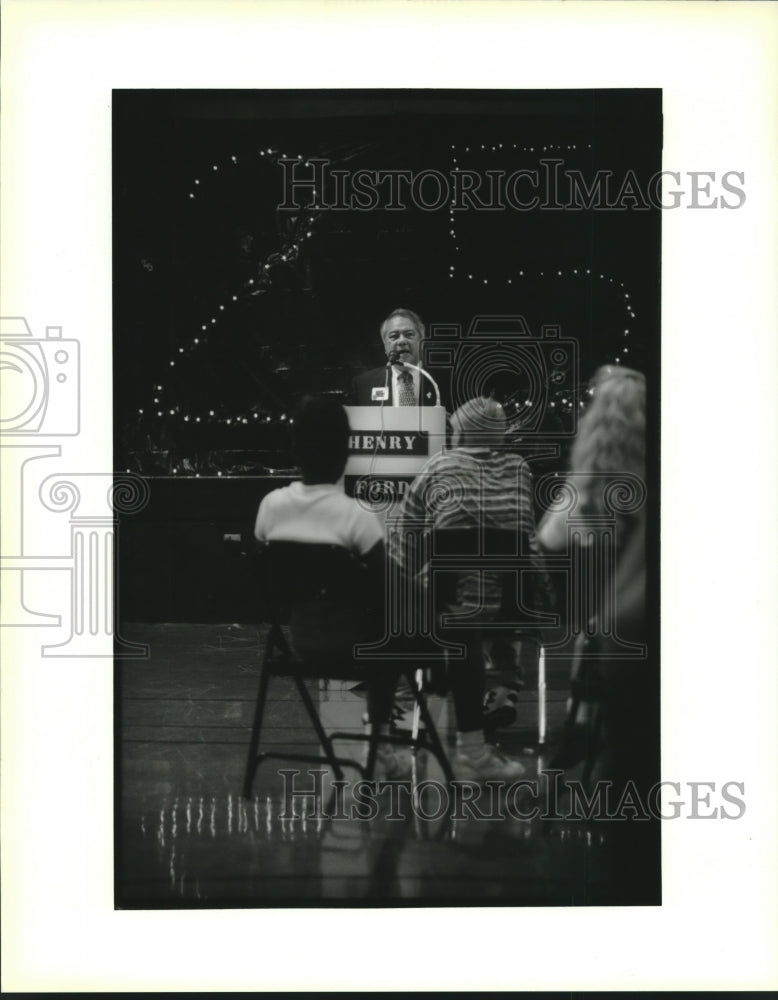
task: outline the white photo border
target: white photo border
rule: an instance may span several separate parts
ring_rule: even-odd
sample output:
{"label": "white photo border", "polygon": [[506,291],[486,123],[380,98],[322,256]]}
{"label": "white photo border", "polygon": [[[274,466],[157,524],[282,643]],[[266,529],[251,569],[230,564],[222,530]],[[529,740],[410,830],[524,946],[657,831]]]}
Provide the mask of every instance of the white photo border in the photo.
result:
{"label": "white photo border", "polygon": [[[655,908],[444,909],[319,910],[117,911],[113,909],[113,699],[111,659],[41,657],[38,629],[3,629],[2,719],[3,989],[10,991],[176,990],[766,988],[778,985],[774,940],[778,912],[775,628],[776,586],[775,456],[777,347],[778,7],[768,3],[395,3],[147,2],[143,0],[5,0],[2,12],[2,316],[25,317],[36,338],[52,325],[81,344],[81,429],[68,443],[63,473],[111,473],[111,95],[114,88],[252,89],[257,88],[662,88],[665,170],[743,172],[746,201],[737,211],[668,210],[663,217],[662,296],[662,773],[669,781],[744,781],[747,812],[738,822],[667,822],[663,828],[663,906]],[[336,961],[334,935],[348,931],[348,950]],[[51,552],[61,554],[68,538],[54,535]],[[4,487],[4,513],[17,503]],[[450,942],[467,941],[451,960]]]}

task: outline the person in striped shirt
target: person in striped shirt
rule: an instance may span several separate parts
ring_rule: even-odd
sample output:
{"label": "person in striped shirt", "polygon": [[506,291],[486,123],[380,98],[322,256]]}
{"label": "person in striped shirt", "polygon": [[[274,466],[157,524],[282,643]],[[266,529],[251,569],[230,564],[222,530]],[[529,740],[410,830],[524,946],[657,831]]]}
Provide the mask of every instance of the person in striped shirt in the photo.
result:
{"label": "person in striped shirt", "polygon": [[[468,401],[451,416],[451,447],[430,459],[410,486],[390,530],[388,553],[410,586],[428,587],[428,566],[417,566],[423,536],[433,530],[489,528],[517,531],[528,539],[533,559],[542,570],[542,558],[535,539],[531,473],[527,461],[505,449],[506,418],[502,407],[495,399],[478,397]],[[507,759],[485,741],[483,709],[485,673],[480,631],[468,629],[455,636],[453,632],[445,635],[464,644],[468,652],[465,660],[450,659],[448,667],[457,720],[457,752],[453,766],[461,777],[488,780],[512,780],[524,773],[521,763]],[[458,573],[454,603],[457,613],[472,613],[487,633],[493,649],[508,644],[514,638],[495,622],[502,605],[501,575],[484,569]]]}

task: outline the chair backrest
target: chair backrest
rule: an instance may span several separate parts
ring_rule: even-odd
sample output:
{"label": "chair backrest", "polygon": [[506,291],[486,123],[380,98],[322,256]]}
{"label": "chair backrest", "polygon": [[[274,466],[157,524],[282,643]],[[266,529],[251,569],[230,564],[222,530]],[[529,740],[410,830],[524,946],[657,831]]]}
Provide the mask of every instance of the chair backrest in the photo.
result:
{"label": "chair backrest", "polygon": [[523,602],[526,607],[546,610],[551,599],[548,593],[548,577],[542,565],[542,558],[532,551],[529,535],[524,531],[477,526],[465,528],[433,530],[431,561],[437,580],[437,601],[453,602],[458,576],[472,571],[487,570],[502,574],[503,606],[509,608],[515,606],[517,577],[518,570]]}
{"label": "chair backrest", "polygon": [[303,601],[339,601],[358,604],[360,584],[364,577],[364,565],[356,554],[341,546],[287,541],[272,541],[258,544],[254,554],[261,596],[271,606],[289,605]]}
{"label": "chair backrest", "polygon": [[432,555],[446,558],[451,557],[453,562],[458,557],[463,557],[463,561],[469,557],[479,556],[488,562],[489,558],[530,556],[530,551],[528,535],[515,530],[476,526],[466,528],[433,530]]}
{"label": "chair backrest", "polygon": [[255,553],[258,587],[268,620],[274,625],[289,624],[293,648],[301,656],[309,658],[315,655],[329,657],[348,655],[361,636],[366,578],[365,567],[357,555],[342,547],[335,545],[280,541],[259,543]]}

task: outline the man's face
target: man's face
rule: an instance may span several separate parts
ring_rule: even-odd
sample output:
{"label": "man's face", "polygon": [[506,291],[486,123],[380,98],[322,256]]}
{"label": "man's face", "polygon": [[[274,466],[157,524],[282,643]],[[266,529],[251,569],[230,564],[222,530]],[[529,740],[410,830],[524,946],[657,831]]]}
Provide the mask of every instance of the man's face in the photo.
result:
{"label": "man's face", "polygon": [[399,359],[415,365],[419,364],[421,337],[419,332],[414,326],[411,320],[402,316],[395,316],[390,319],[385,328],[382,337],[387,357],[394,351],[397,351]]}

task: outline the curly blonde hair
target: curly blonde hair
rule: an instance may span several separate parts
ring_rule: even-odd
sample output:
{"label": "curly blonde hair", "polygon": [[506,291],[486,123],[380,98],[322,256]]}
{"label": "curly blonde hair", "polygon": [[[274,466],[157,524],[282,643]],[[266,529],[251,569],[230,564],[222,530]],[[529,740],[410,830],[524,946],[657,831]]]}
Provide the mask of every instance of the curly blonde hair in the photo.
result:
{"label": "curly blonde hair", "polygon": [[644,479],[645,473],[646,381],[642,374],[631,369],[617,366],[606,366],[599,369],[592,380],[593,400],[580,422],[578,433],[570,454],[570,470],[577,475],[577,486],[586,496],[586,506],[594,510],[601,510],[603,493],[608,483],[608,474],[630,473]]}

